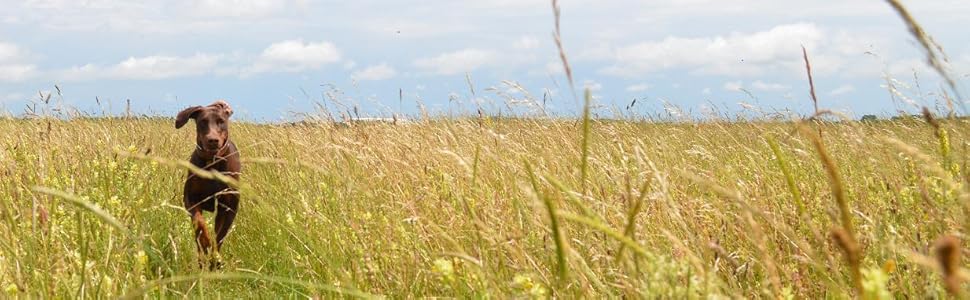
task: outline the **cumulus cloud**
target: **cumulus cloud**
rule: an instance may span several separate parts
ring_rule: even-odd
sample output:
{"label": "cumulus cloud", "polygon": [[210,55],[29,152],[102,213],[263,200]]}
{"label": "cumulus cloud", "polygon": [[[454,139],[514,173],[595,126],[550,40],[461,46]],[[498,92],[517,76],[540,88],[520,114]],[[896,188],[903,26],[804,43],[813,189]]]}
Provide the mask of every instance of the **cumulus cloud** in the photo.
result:
{"label": "cumulus cloud", "polygon": [[606,74],[625,77],[633,77],[671,69],[685,69],[696,73],[710,75],[760,75],[770,71],[788,70],[799,65],[801,54],[801,44],[812,50],[824,42],[825,33],[813,23],[799,23],[777,26],[768,30],[754,33],[732,33],[726,36],[688,38],[684,37],[669,37],[660,41],[648,41],[613,49],[608,58],[616,63],[600,71]]}
{"label": "cumulus cloud", "polygon": [[[890,62],[883,66],[882,73],[872,74],[872,76],[883,76],[888,75],[893,78],[898,79],[913,79],[915,76],[922,80],[939,78],[937,71],[932,68],[924,58],[911,58],[907,59],[898,59]],[[952,57],[948,62],[944,62],[945,70],[958,81],[962,81],[970,77],[970,53],[963,53],[956,57]]]}
{"label": "cumulus cloud", "polygon": [[729,81],[731,82],[727,82],[723,85],[723,89],[729,91],[740,91],[744,88],[742,82],[740,81]]}
{"label": "cumulus cloud", "polygon": [[554,62],[549,62],[546,64],[544,69],[546,73],[551,74],[563,74],[564,72],[564,68],[562,62],[556,61],[552,61]]}
{"label": "cumulus cloud", "polygon": [[397,75],[397,71],[392,67],[384,63],[381,64],[367,67],[367,68],[355,72],[350,76],[355,80],[368,80],[375,81],[384,80],[392,78]]}
{"label": "cumulus cloud", "polygon": [[640,92],[648,90],[651,87],[647,84],[643,83],[639,84],[637,84],[628,86],[625,91],[632,92]]}
{"label": "cumulus cloud", "polygon": [[29,55],[27,51],[14,44],[0,42],[0,82],[16,82],[28,79],[33,77],[38,74],[36,66],[26,62]]}
{"label": "cumulus cloud", "polygon": [[829,95],[835,96],[847,94],[854,92],[856,89],[853,85],[849,84],[845,84],[829,92]]}
{"label": "cumulus cloud", "polygon": [[345,61],[342,65],[342,68],[345,70],[350,70],[354,69],[357,65],[356,61],[352,60],[347,60],[349,61]]}
{"label": "cumulus cloud", "polygon": [[603,85],[600,83],[593,80],[584,80],[583,85],[584,89],[588,89],[592,92],[595,92],[600,91],[603,89]]}
{"label": "cumulus cloud", "polygon": [[791,89],[791,86],[786,85],[777,83],[771,83],[765,82],[761,80],[756,80],[750,85],[753,89],[761,91],[774,92],[786,91]]}
{"label": "cumulus cloud", "polygon": [[20,59],[25,55],[24,50],[20,49],[16,44],[0,42],[0,63],[5,63],[12,62],[16,60]]}
{"label": "cumulus cloud", "polygon": [[277,62],[283,64],[305,64],[313,67],[336,62],[340,60],[340,54],[336,47],[330,42],[326,42],[308,43],[301,40],[290,40],[272,44],[264,50],[261,56],[262,61]]}
{"label": "cumulus cloud", "polygon": [[12,64],[8,65],[0,65],[0,82],[6,81],[9,82],[17,82],[32,78],[38,73],[35,65],[27,64]]}
{"label": "cumulus cloud", "polygon": [[157,34],[176,34],[190,32],[194,34],[211,33],[230,35],[239,30],[240,25],[249,26],[260,23],[273,22],[273,27],[279,27],[282,23],[295,17],[297,13],[306,11],[310,1],[302,0],[194,0],[140,1],[85,0],[81,1],[59,0],[31,0],[22,2],[18,5],[5,5],[4,10],[0,12],[0,20],[28,24],[35,27],[62,31],[79,32],[87,34],[99,34],[107,31],[126,33]]}
{"label": "cumulus cloud", "polygon": [[[241,77],[247,77],[262,73],[275,72],[298,72],[317,69],[340,61],[340,51],[330,42],[305,42],[301,40],[289,40],[270,45],[257,55],[246,54],[239,52],[223,54],[211,54],[199,53],[189,56],[154,55],[139,57],[132,56],[115,64],[108,65],[92,63],[76,66],[51,72],[56,79],[68,81],[79,81],[105,79],[118,80],[157,80],[213,74],[218,75],[237,75]],[[369,76],[384,75],[376,72],[388,70],[374,69]],[[4,70],[0,64],[0,71]]]}
{"label": "cumulus cloud", "polygon": [[[735,92],[747,89],[764,92],[783,92],[791,90],[791,86],[789,85],[778,83],[766,82],[762,80],[756,80],[747,85],[743,81],[737,80],[739,81],[731,81],[725,82],[722,86],[724,90]],[[705,89],[705,94],[710,94],[710,89]]]}
{"label": "cumulus cloud", "polygon": [[474,71],[479,68],[488,64],[496,62],[497,58],[496,54],[492,51],[473,48],[469,48],[454,52],[446,53],[430,58],[422,58],[414,61],[414,66],[427,71],[442,75],[451,75]]}
{"label": "cumulus cloud", "polygon": [[29,99],[27,98],[29,97],[22,93],[14,92],[15,93],[0,94],[0,103],[7,102],[15,101],[19,101]]}
{"label": "cumulus cloud", "polygon": [[427,18],[403,18],[393,15],[376,18],[368,18],[364,20],[354,20],[360,22],[358,28],[371,34],[375,34],[405,38],[427,38],[473,31],[468,26],[467,22],[444,22],[440,19],[431,20]]}
{"label": "cumulus cloud", "polygon": [[301,39],[289,40],[272,44],[262,51],[253,64],[242,71],[242,76],[250,76],[255,74],[271,72],[298,72],[307,70],[318,69],[326,65],[339,62],[341,59],[341,54],[337,47],[333,44],[325,41],[319,42],[306,42]]}
{"label": "cumulus cloud", "polygon": [[272,0],[203,0],[192,2],[192,9],[187,11],[193,14],[199,16],[232,17],[260,17],[270,15],[282,11],[286,6],[288,1]]}
{"label": "cumulus cloud", "polygon": [[522,36],[512,44],[513,48],[520,49],[528,50],[538,48],[540,43],[538,39],[534,37],[530,36]]}
{"label": "cumulus cloud", "polygon": [[101,79],[130,80],[159,80],[179,77],[203,75],[212,71],[221,60],[221,56],[200,53],[187,57],[158,55],[142,57],[130,57],[116,64],[107,66],[95,64],[87,64],[55,72],[60,80],[74,81],[94,80]]}

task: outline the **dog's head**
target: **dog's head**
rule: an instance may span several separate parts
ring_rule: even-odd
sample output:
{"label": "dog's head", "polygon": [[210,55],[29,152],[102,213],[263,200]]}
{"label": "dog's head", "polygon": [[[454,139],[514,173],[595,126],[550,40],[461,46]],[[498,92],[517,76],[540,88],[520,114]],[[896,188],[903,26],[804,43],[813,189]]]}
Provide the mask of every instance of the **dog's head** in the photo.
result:
{"label": "dog's head", "polygon": [[194,119],[196,124],[197,134],[196,141],[198,148],[206,152],[215,153],[227,143],[229,136],[229,119],[233,112],[231,108],[227,102],[223,100],[218,100],[207,106],[197,106],[186,108],[177,114],[175,122],[175,127],[180,128],[186,124],[189,119]]}

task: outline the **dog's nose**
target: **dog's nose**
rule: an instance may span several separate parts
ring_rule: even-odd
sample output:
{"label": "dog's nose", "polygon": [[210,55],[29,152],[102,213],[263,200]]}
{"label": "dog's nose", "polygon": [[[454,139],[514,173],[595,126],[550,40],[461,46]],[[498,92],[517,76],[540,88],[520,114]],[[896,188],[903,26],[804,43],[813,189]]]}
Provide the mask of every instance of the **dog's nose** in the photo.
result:
{"label": "dog's nose", "polygon": [[219,140],[217,139],[207,139],[206,142],[206,146],[208,146],[210,148],[217,148],[219,145]]}

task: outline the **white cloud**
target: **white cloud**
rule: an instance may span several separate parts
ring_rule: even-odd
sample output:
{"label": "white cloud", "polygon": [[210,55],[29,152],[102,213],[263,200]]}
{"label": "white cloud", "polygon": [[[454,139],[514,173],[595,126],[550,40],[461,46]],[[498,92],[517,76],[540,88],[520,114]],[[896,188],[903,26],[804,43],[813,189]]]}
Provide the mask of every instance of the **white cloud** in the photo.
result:
{"label": "white cloud", "polygon": [[45,9],[68,10],[89,9],[110,8],[114,8],[118,6],[112,5],[112,1],[102,0],[77,1],[65,0],[31,0],[29,1],[25,1],[25,7],[33,9]]}
{"label": "white cloud", "polygon": [[637,84],[626,87],[626,91],[631,92],[640,92],[648,90],[651,87],[647,84],[643,83],[639,84]]}
{"label": "white cloud", "polygon": [[330,42],[305,42],[301,40],[289,40],[269,45],[258,55],[248,55],[238,52],[217,55],[200,53],[186,57],[180,56],[158,55],[139,57],[130,57],[116,64],[104,65],[90,63],[53,72],[54,77],[60,80],[77,81],[105,79],[124,80],[158,80],[209,74],[224,75],[236,75],[246,77],[261,73],[274,72],[298,72],[322,68],[325,65],[340,61],[340,51]]}
{"label": "white cloud", "polygon": [[[132,32],[166,32],[194,30],[197,32],[200,28],[198,23],[190,22],[178,16],[164,15],[167,6],[173,4],[186,8],[190,7],[174,1],[126,1],[92,0],[77,1],[63,0],[33,0],[23,1],[22,5],[10,5],[4,7],[6,11],[23,17],[23,23],[57,32],[102,32],[107,31]],[[175,11],[189,13],[192,9],[179,9]]]}
{"label": "white cloud", "polygon": [[574,54],[569,54],[575,62],[588,61],[599,61],[616,59],[617,49],[605,42],[603,43],[593,43],[584,48],[580,49]]}
{"label": "white cloud", "polygon": [[829,92],[829,95],[835,96],[842,95],[854,92],[856,89],[853,85],[849,84],[845,84]]}
{"label": "white cloud", "polygon": [[14,62],[19,60],[23,58],[26,54],[21,48],[14,44],[0,42],[0,64],[5,63]]}
{"label": "white cloud", "polygon": [[790,90],[791,88],[790,86],[777,83],[770,83],[759,80],[755,80],[751,85],[752,88],[760,91],[777,92]]}
{"label": "white cloud", "polygon": [[15,16],[3,16],[1,17],[0,18],[0,23],[9,24],[17,24],[21,22],[21,20],[19,17]]}
{"label": "white cloud", "polygon": [[340,54],[338,50],[332,43],[328,42],[307,43],[302,40],[290,40],[272,44],[264,50],[261,56],[262,60],[287,64],[305,64],[313,67],[336,62],[340,60]]}
{"label": "white cloud", "polygon": [[162,56],[130,57],[125,60],[110,66],[104,66],[93,64],[87,64],[56,72],[56,76],[61,80],[76,81],[105,79],[128,80],[158,80],[189,76],[197,76],[212,72],[221,59],[221,56],[204,54],[199,53],[189,57],[169,56]]}
{"label": "white cloud", "polygon": [[131,57],[114,66],[108,73],[115,77],[130,79],[162,79],[183,76],[201,75],[209,71],[218,63],[219,57],[203,54],[197,54],[190,57],[152,56],[137,58]]}
{"label": "white cloud", "polygon": [[35,65],[26,62],[29,55],[27,51],[14,44],[0,42],[0,82],[19,82],[34,77],[38,73]]}
{"label": "white cloud", "polygon": [[[307,11],[309,2],[305,0],[212,0],[128,1],[94,0],[71,1],[67,0],[22,0],[20,5],[4,5],[4,12],[0,12],[0,19],[52,30],[56,32],[77,32],[96,36],[108,32],[155,34],[169,34],[190,33],[194,35],[213,34],[220,36],[243,32],[240,28],[269,23],[276,29],[283,30],[282,25]],[[298,23],[305,23],[309,21],[302,20]],[[288,30],[295,27],[286,26]],[[303,14],[307,17],[312,14]]]}
{"label": "white cloud", "polygon": [[12,64],[8,65],[0,65],[0,82],[6,81],[11,82],[17,82],[32,78],[38,73],[35,65],[25,64]]}
{"label": "white cloud", "polygon": [[712,94],[712,90],[709,88],[704,88],[701,92],[701,94],[706,95],[710,95]]}
{"label": "white cloud", "polygon": [[512,44],[513,48],[520,49],[528,50],[538,48],[539,44],[540,44],[539,40],[534,37],[530,36],[522,36]]}
{"label": "white cloud", "polygon": [[370,66],[362,70],[357,71],[353,73],[351,77],[356,80],[370,80],[375,81],[384,80],[392,78],[397,75],[397,71],[392,67],[386,64],[387,63],[383,63],[378,65]]}
{"label": "white cloud", "polygon": [[417,67],[424,70],[443,75],[451,75],[474,71],[479,68],[488,64],[496,62],[496,55],[493,51],[471,48],[443,54],[430,58],[423,58],[415,60],[413,64]]}
{"label": "white cloud", "polygon": [[[750,89],[759,91],[768,92],[782,92],[791,90],[791,86],[778,83],[773,83],[767,82],[760,80],[756,80],[748,85],[747,85],[742,81],[733,81],[725,82],[722,86],[724,90],[729,91],[735,92],[750,88]],[[705,89],[705,94],[709,94],[711,90]]]}
{"label": "white cloud", "polygon": [[601,83],[591,80],[584,80],[583,85],[584,89],[588,89],[592,92],[602,91],[603,86]]}
{"label": "white cloud", "polygon": [[825,39],[824,32],[812,23],[793,24],[776,26],[770,30],[746,34],[736,32],[726,36],[703,37],[699,38],[669,37],[661,41],[643,42],[613,50],[611,59],[615,61],[614,65],[601,70],[605,74],[627,77],[633,77],[669,69],[684,69],[702,74],[725,75],[759,75],[771,70],[787,70],[801,63],[801,44],[812,50]]}
{"label": "white cloud", "polygon": [[471,31],[466,22],[450,22],[446,21],[442,22],[443,19],[434,19],[433,21],[442,23],[432,23],[429,18],[402,18],[398,16],[389,15],[378,18],[368,18],[360,21],[359,28],[369,33],[404,38],[425,38],[462,33]]}
{"label": "white cloud", "polygon": [[558,61],[553,61],[555,62],[550,62],[545,65],[545,71],[546,73],[555,75],[564,73],[564,68],[562,62]]}
{"label": "white cloud", "polygon": [[[898,79],[913,80],[915,76],[922,80],[931,78],[935,79],[939,78],[937,73],[928,63],[924,58],[910,58],[906,59],[898,59],[890,62],[883,66],[882,73],[876,74],[871,74],[872,77],[888,75],[893,78]],[[970,53],[964,53],[956,58],[952,58],[948,63],[944,62],[945,67],[952,76],[956,77],[955,79],[959,81],[963,78],[970,77]]]}
{"label": "white cloud", "polygon": [[970,53],[964,53],[963,56],[953,61],[951,67],[951,71],[952,75],[956,77],[955,79],[959,81],[964,80],[970,77]]}
{"label": "white cloud", "polygon": [[298,72],[306,70],[319,69],[325,65],[335,63],[341,61],[341,53],[334,44],[325,41],[319,42],[306,42],[301,39],[289,40],[272,44],[265,49],[262,52],[252,65],[244,69],[241,74],[244,77],[259,73],[274,72]]}
{"label": "white cloud", "polygon": [[897,60],[890,63],[885,71],[889,73],[890,76],[899,77],[912,78],[915,73],[920,76],[924,76],[936,72],[922,59],[913,58],[909,59]]}
{"label": "white cloud", "polygon": [[346,70],[350,70],[354,69],[357,65],[356,61],[352,60],[348,60],[342,64],[343,69]]}
{"label": "white cloud", "polygon": [[196,16],[217,17],[261,17],[271,15],[281,11],[288,5],[287,1],[275,0],[202,0],[193,2],[192,8],[186,11]]}
{"label": "white cloud", "polygon": [[16,93],[10,93],[2,95],[0,95],[0,103],[14,101],[16,101],[25,100],[29,98],[24,94],[22,93],[18,93],[14,92]]}
{"label": "white cloud", "polygon": [[731,91],[740,91],[743,89],[743,85],[741,81],[732,81],[730,82],[726,82],[723,86],[724,90]]}

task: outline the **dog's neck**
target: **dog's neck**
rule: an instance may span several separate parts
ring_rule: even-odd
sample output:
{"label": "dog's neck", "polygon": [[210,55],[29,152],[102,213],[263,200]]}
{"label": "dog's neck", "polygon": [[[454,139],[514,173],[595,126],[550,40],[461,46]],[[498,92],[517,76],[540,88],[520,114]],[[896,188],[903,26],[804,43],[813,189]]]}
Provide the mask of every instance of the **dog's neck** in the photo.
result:
{"label": "dog's neck", "polygon": [[230,143],[230,139],[227,139],[222,147],[221,147],[215,151],[207,151],[202,148],[198,143],[196,145],[195,154],[206,162],[206,167],[211,166],[215,164],[216,159],[223,159],[229,155],[229,153],[225,153],[225,151],[228,147]]}

